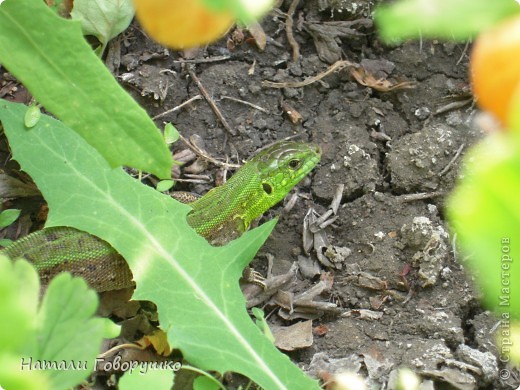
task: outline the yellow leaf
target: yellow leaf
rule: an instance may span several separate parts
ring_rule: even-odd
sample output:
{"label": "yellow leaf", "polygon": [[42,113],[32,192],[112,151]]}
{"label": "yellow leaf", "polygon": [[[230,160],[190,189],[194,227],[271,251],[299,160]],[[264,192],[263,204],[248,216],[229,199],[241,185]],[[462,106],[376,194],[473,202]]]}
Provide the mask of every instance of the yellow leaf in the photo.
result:
{"label": "yellow leaf", "polygon": [[210,10],[205,7],[202,0],[134,0],[137,18],[149,36],[163,45],[176,49],[183,49],[209,43],[223,36],[235,21],[232,10]]}
{"label": "yellow leaf", "polygon": [[144,348],[149,347],[147,346],[153,345],[154,349],[159,355],[166,356],[170,355],[171,351],[171,348],[168,343],[167,336],[162,330],[158,329],[149,335],[146,335],[135,343],[139,345]]}

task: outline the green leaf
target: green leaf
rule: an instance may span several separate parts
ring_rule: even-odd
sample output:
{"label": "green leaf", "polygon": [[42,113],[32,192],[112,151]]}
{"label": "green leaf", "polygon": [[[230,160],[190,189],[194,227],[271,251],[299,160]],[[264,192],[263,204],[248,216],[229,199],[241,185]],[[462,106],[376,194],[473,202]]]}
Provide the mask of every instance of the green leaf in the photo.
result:
{"label": "green leaf", "polygon": [[164,128],[164,135],[165,142],[169,145],[176,142],[180,137],[178,130],[175,128],[173,124],[169,123],[167,123]]}
{"label": "green leaf", "polygon": [[253,1],[247,0],[202,0],[202,3],[210,10],[220,12],[228,10],[234,13],[239,22],[246,24],[252,20],[256,20],[271,9],[274,5],[274,0],[257,0]]}
{"label": "green leaf", "polygon": [[388,42],[410,38],[442,38],[452,40],[468,40],[483,30],[495,25],[498,21],[520,12],[520,8],[516,0],[401,0],[393,4],[379,6],[375,13],[375,19],[381,37]]}
{"label": "green leaf", "polygon": [[268,338],[270,342],[274,343],[275,342],[275,338],[273,335],[265,318],[265,316],[264,312],[260,309],[256,307],[252,308],[252,313],[255,318],[255,323],[264,335]]}
{"label": "green leaf", "polygon": [[56,15],[41,0],[5,0],[0,6],[0,63],[27,87],[38,102],[78,133],[101,153],[112,167],[127,165],[155,174],[162,178],[169,178],[172,164],[171,156],[160,132],[146,113],[118,84],[100,60],[93,52],[82,36],[79,22],[62,19]]}
{"label": "green leaf", "polygon": [[218,390],[224,388],[223,386],[219,386],[219,384],[214,382],[214,380],[212,380],[206,376],[200,376],[196,378],[195,379],[193,383],[193,390]]}
{"label": "green leaf", "polygon": [[80,21],[84,35],[94,35],[105,47],[108,42],[126,29],[132,20],[134,15],[133,5],[131,0],[75,0],[71,13],[71,17]]}
{"label": "green leaf", "polygon": [[0,214],[0,229],[4,228],[12,224],[19,217],[21,210],[15,209],[9,209],[2,211]]}
{"label": "green leaf", "polygon": [[516,347],[512,347],[510,353],[510,357],[512,361],[517,367],[520,366],[520,348],[518,347],[520,344],[520,322],[516,321],[511,323],[511,337],[510,335],[509,341]]}
{"label": "green leaf", "polygon": [[21,360],[20,356],[9,355],[5,350],[0,353],[0,388],[5,389],[41,390],[50,390],[52,389],[50,381],[47,377],[44,372],[35,370],[28,371],[28,370],[21,371],[20,364]]}
{"label": "green leaf", "polygon": [[173,374],[171,370],[161,369],[147,369],[147,362],[142,362],[137,369],[130,372],[126,372],[121,378],[119,382],[119,388],[122,390],[139,390],[144,388],[162,390],[169,390],[172,388],[173,380]]}
{"label": "green leaf", "polygon": [[5,247],[9,245],[14,241],[10,239],[4,238],[5,239],[0,239],[0,247]]}
{"label": "green leaf", "polygon": [[29,359],[62,362],[75,365],[65,369],[58,366],[54,369],[45,370],[51,379],[54,388],[68,388],[77,384],[88,376],[94,368],[95,358],[100,349],[102,340],[106,333],[108,319],[94,317],[98,306],[98,296],[94,290],[89,289],[85,281],[80,278],[72,278],[69,273],[62,273],[52,280],[47,290],[37,317],[38,326],[38,338],[35,350],[26,356],[27,361]]}
{"label": "green leaf", "polygon": [[172,188],[175,183],[173,180],[163,180],[159,182],[156,187],[157,191],[162,192],[168,191],[168,190]]}
{"label": "green leaf", "polygon": [[518,201],[520,193],[520,139],[516,133],[496,134],[487,138],[467,155],[463,178],[449,200],[448,207],[448,216],[457,233],[458,240],[468,258],[468,263],[484,293],[484,300],[488,307],[512,317],[520,318],[520,262],[516,261],[520,258],[520,202]]}
{"label": "green leaf", "polygon": [[[0,315],[10,320],[0,322],[0,342],[2,346],[0,353],[0,385],[6,388],[43,389],[69,388],[83,381],[91,372],[103,337],[107,337],[110,320],[92,317],[97,309],[98,295],[88,288],[84,280],[72,277],[67,273],[61,274],[50,283],[43,299],[42,305],[38,308],[39,286],[38,274],[32,265],[23,259],[13,262],[4,256],[0,256]],[[67,364],[70,369],[44,369],[42,364],[59,367],[60,364]]]}
{"label": "green leaf", "polygon": [[180,349],[187,360],[205,370],[234,371],[247,376],[265,388],[318,388],[317,382],[307,377],[269,342],[250,319],[245,308],[246,303],[238,284],[242,271],[268,236],[275,224],[275,220],[265,224],[223,247],[212,247],[188,226],[185,217],[190,208],[138,182],[119,169],[111,169],[97,152],[57,121],[44,116],[30,132],[24,131],[23,120],[24,106],[0,101],[0,114],[14,157],[33,178],[49,203],[50,211],[47,226],[70,226],[89,232],[109,242],[129,263],[138,285],[133,298],[151,300],[157,304],[161,326],[167,331],[170,345]]}
{"label": "green leaf", "polygon": [[0,345],[2,345],[2,350],[14,352],[20,351],[36,328],[36,323],[35,318],[37,311],[39,288],[39,282],[37,273],[31,265],[25,261],[18,261],[14,263],[5,256],[0,256],[0,290],[2,299],[0,301],[0,318],[10,319],[7,321],[0,321]]}
{"label": "green leaf", "polygon": [[33,106],[29,106],[26,112],[25,118],[24,120],[26,128],[30,128],[34,127],[39,120],[41,116],[41,112],[39,106],[35,105],[31,105]]}
{"label": "green leaf", "polygon": [[43,373],[36,371],[21,371],[22,354],[35,338],[36,326],[36,317],[38,304],[39,286],[38,276],[35,269],[26,261],[13,262],[5,256],[0,256],[0,318],[6,319],[0,322],[0,377],[0,387],[8,389],[51,389],[50,382]]}

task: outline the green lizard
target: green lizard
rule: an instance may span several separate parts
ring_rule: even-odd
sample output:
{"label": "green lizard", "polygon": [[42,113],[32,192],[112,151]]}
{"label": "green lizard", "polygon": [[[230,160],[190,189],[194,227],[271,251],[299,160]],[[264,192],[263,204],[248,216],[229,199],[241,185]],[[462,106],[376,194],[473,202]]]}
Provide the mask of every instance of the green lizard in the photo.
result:
{"label": "green lizard", "polygon": [[[187,222],[198,234],[204,237],[213,245],[220,246],[242,235],[249,227],[251,222],[284,198],[293,187],[315,167],[321,156],[321,149],[316,145],[292,141],[281,141],[258,153],[235,173],[224,185],[214,188],[198,200],[189,203],[192,209],[187,216]],[[0,252],[13,259],[23,257],[32,262],[39,272],[42,284],[46,285],[59,272],[66,271],[84,277],[93,288],[100,292],[125,288],[133,286],[132,274],[125,260],[106,242],[85,232],[69,227],[51,227],[35,232],[15,242]]]}

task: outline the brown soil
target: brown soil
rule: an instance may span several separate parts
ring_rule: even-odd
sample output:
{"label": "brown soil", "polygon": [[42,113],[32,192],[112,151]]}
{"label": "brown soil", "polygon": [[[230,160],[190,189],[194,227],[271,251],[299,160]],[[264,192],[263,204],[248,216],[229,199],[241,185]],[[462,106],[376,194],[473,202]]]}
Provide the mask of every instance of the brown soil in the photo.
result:
{"label": "brown soil", "polygon": [[[497,320],[479,306],[474,287],[464,269],[463,255],[453,253],[456,241],[444,219],[444,198],[454,187],[464,152],[482,136],[473,123],[474,113],[467,79],[468,47],[464,44],[414,40],[394,47],[382,44],[370,22],[373,1],[365,0],[356,2],[302,1],[296,12],[294,34],[302,55],[295,63],[285,32],[285,16],[274,11],[261,22],[268,39],[264,52],[259,50],[246,29],[241,43],[239,31],[193,55],[194,66],[185,62],[188,53],[168,52],[144,37],[137,27],[130,28],[123,39],[119,76],[153,117],[201,93],[186,71],[190,65],[219,108],[236,136],[228,134],[205,101],[200,99],[156,121],[160,127],[171,121],[184,136],[200,135],[210,155],[241,161],[266,144],[291,136],[318,143],[324,149],[321,164],[297,190],[301,195],[292,210],[283,216],[255,262],[258,271],[265,269],[265,253],[275,256],[274,274],[286,272],[293,261],[302,260],[302,221],[310,206],[321,214],[327,209],[339,183],[345,186],[337,220],[325,230],[331,247],[344,249],[340,262],[329,268],[320,264],[321,272],[333,272],[333,288],[319,299],[333,301],[341,308],[342,316],[317,315],[312,327],[326,330],[324,335],[314,337],[313,346],[290,353],[293,359],[314,374],[322,370],[334,373],[347,367],[363,376],[373,388],[394,388],[397,369],[405,366],[422,375],[425,388],[509,388],[515,380],[500,381],[498,356],[491,329]],[[324,71],[330,65],[341,58],[360,65],[377,79],[415,82],[415,88],[380,92],[357,83],[346,68],[304,87],[279,89],[262,87],[262,81],[300,81]],[[284,102],[303,117],[301,123],[293,124],[283,108]],[[186,185],[187,190],[202,193],[214,184]],[[265,111],[225,98],[227,96],[253,103]],[[425,199],[407,199],[406,194],[428,193]],[[272,324],[289,325],[286,321],[272,315]],[[281,205],[269,213],[267,219],[282,212]],[[280,10],[286,12],[290,3],[285,1]],[[200,59],[224,58],[211,63]],[[315,251],[309,255],[315,263],[317,258]],[[460,147],[463,154],[454,159]],[[307,288],[318,281],[310,280]]]}
{"label": "brown soil", "polygon": [[[155,121],[160,128],[170,121],[186,137],[198,134],[204,141],[205,148],[212,156],[241,162],[267,143],[296,135],[300,140],[318,143],[323,149],[322,161],[308,179],[298,186],[299,198],[291,211],[282,213],[283,204],[270,211],[266,218],[284,214],[255,261],[257,270],[266,271],[265,253],[275,256],[274,274],[285,273],[293,262],[308,257],[318,265],[316,251],[307,256],[302,249],[303,218],[311,206],[320,214],[326,211],[339,184],[345,185],[337,220],[325,229],[330,246],[341,254],[329,268],[319,263],[320,271],[333,273],[333,288],[317,300],[336,302],[342,314],[338,316],[316,313],[312,328],[321,330],[310,347],[289,353],[293,360],[315,375],[321,370],[333,373],[347,368],[362,375],[373,388],[395,388],[397,368],[408,367],[421,375],[425,388],[507,388],[520,385],[513,377],[503,382],[498,375],[504,366],[499,360],[492,329],[497,320],[478,304],[478,296],[464,267],[464,256],[453,252],[457,241],[444,220],[444,200],[455,184],[464,152],[482,136],[472,121],[476,113],[470,98],[467,76],[468,54],[467,45],[432,41],[410,41],[394,47],[382,44],[370,22],[374,0],[340,1],[301,1],[295,15],[294,34],[302,56],[294,63],[285,31],[285,15],[274,11],[260,23],[268,38],[265,50],[260,52],[246,29],[242,43],[238,32],[212,45],[193,53],[188,64],[189,53],[169,52],[146,37],[135,23],[118,40],[120,51],[112,44],[117,78],[154,117],[201,93],[186,70],[191,67],[236,134],[227,133],[205,100],[197,100]],[[346,68],[304,87],[276,89],[262,86],[262,81],[299,81],[318,74],[340,58],[360,65],[377,79],[415,82],[415,88],[380,92],[357,83]],[[180,188],[204,194],[215,183],[183,184]],[[301,115],[303,121],[293,125],[283,107],[284,102]],[[291,324],[274,315],[269,318],[274,325]],[[265,109],[261,110],[225,97],[246,101]],[[210,165],[204,172],[215,177],[217,168]],[[408,194],[427,193],[422,199],[409,199]],[[316,278],[307,280],[306,289],[318,282]],[[286,12],[290,2],[285,1],[280,10]],[[285,290],[301,288],[300,282]],[[173,150],[183,148],[179,142]]]}

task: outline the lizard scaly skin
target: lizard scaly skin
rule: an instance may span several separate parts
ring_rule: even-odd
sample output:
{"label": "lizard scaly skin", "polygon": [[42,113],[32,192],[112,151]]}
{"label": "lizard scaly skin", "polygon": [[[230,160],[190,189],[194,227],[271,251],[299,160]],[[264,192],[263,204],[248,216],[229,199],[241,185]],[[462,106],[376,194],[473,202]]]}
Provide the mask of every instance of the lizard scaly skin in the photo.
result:
{"label": "lizard scaly skin", "polygon": [[188,223],[202,236],[214,245],[222,245],[242,235],[249,227],[251,222],[284,198],[290,190],[310,172],[320,159],[321,153],[319,146],[291,141],[282,141],[258,153],[222,186],[214,188],[201,198],[189,205],[194,209],[187,216]]}
{"label": "lizard scaly skin", "polygon": [[[187,222],[198,234],[204,237],[213,245],[223,245],[243,234],[249,227],[251,222],[277,203],[304,177],[309,173],[320,160],[322,150],[316,145],[290,141],[281,141],[258,153],[235,173],[227,183],[211,190],[204,196],[190,204],[192,209],[187,216]],[[38,270],[43,284],[47,284],[53,276],[62,271],[69,271],[76,275],[83,276],[91,286],[99,292],[130,287],[133,285],[131,272],[125,260],[106,242],[94,236],[70,227],[52,227],[35,232],[15,242],[0,252],[12,258],[23,257],[32,262]]]}

